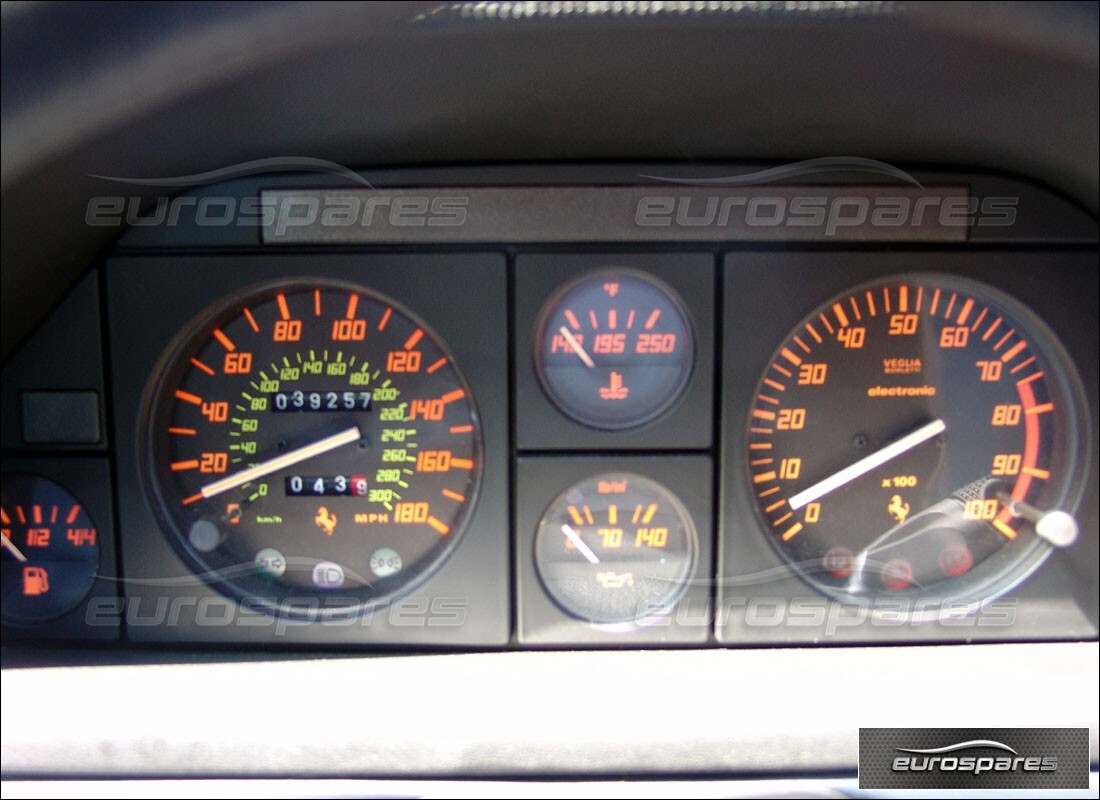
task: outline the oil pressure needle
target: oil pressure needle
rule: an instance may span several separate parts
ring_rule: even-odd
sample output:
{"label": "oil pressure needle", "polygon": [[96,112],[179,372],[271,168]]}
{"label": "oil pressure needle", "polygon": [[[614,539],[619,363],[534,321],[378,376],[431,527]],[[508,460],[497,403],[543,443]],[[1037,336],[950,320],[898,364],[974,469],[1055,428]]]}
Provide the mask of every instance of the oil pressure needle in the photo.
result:
{"label": "oil pressure needle", "polygon": [[358,426],[352,426],[339,433],[324,438],[245,469],[235,474],[210,483],[199,489],[202,497],[208,499],[215,496],[309,459],[323,454],[360,439],[362,435]]}
{"label": "oil pressure needle", "polygon": [[568,328],[564,325],[560,327],[559,332],[582,361],[588,368],[593,368],[596,366],[593,360],[585,350],[581,344]]}
{"label": "oil pressure needle", "polygon": [[600,563],[599,558],[574,530],[568,524],[562,524],[561,529],[566,536],[592,565]]}
{"label": "oil pressure needle", "polygon": [[795,511],[842,487],[881,466],[904,454],[945,431],[947,426],[943,419],[936,419],[915,430],[791,497],[789,501],[790,508]]}

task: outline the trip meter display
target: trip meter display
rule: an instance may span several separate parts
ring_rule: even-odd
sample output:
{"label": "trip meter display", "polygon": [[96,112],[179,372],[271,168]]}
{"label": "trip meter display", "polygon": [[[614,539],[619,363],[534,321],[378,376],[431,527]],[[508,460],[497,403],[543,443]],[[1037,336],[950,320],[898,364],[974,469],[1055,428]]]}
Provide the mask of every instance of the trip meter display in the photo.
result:
{"label": "trip meter display", "polygon": [[1054,546],[1067,546],[1077,537],[1076,524],[1063,506],[1071,504],[1080,427],[1076,396],[1062,352],[1040,321],[1015,302],[988,287],[952,278],[920,278],[879,281],[830,300],[807,317],[777,349],[757,387],[748,427],[746,456],[751,487],[768,536],[790,562],[817,585],[839,594],[903,596],[935,600],[984,598],[1005,590]]}
{"label": "trip meter display", "polygon": [[412,588],[435,570],[459,541],[478,490],[481,469],[479,424],[472,396],[452,357],[427,325],[397,304],[358,286],[331,281],[273,283],[238,295],[202,316],[169,352],[148,403],[146,460],[153,503],[173,542],[195,570],[223,590],[277,613],[324,616],[329,611],[375,607]]}

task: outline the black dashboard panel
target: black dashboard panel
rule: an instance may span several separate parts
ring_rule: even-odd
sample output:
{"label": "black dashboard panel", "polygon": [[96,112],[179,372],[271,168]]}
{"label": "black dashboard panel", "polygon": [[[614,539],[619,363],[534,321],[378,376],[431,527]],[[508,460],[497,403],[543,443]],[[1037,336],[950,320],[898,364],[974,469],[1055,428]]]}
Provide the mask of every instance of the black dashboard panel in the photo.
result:
{"label": "black dashboard panel", "polygon": [[[1097,635],[1095,502],[1096,332],[1078,322],[1095,316],[1094,227],[1058,199],[1019,182],[992,176],[924,173],[865,184],[860,171],[888,166],[846,162],[831,164],[832,176],[805,181],[811,165],[795,165],[791,184],[735,186],[699,176],[657,181],[645,175],[681,173],[674,165],[604,169],[609,185],[574,196],[555,170],[543,170],[546,192],[530,189],[533,172],[517,169],[496,187],[464,188],[473,172],[456,171],[442,189],[414,185],[422,175],[393,173],[396,189],[318,188],[316,176],[247,178],[166,198],[138,218],[100,274],[111,386],[108,442],[117,491],[120,591],[88,600],[88,618],[112,618],[128,641],[423,647],[711,645],[1056,640]],[[746,458],[745,430],[773,412],[753,410],[759,377],[789,330],[813,307],[866,281],[923,276],[973,280],[1008,293],[1054,328],[1047,368],[1065,376],[1056,413],[1072,439],[1069,459],[1050,482],[1067,488],[1046,501],[1073,512],[1084,537],[1066,549],[1030,543],[1022,560],[986,567],[996,579],[962,608],[925,618],[890,597],[831,598],[781,558],[754,506],[775,475]],[[483,474],[463,540],[426,583],[373,613],[341,613],[327,622],[310,622],[299,607],[271,616],[258,595],[241,605],[216,589],[234,580],[205,562],[197,531],[218,531],[222,548],[237,540],[239,521],[284,525],[266,492],[283,493],[283,467],[253,495],[251,473],[301,443],[302,432],[336,430],[333,413],[301,416],[288,440],[238,450],[260,422],[255,403],[293,402],[298,370],[282,393],[261,366],[243,400],[215,419],[214,402],[178,389],[182,418],[214,431],[237,426],[226,455],[202,452],[202,472],[214,472],[202,492],[230,481],[225,518],[187,510],[198,496],[175,498],[200,526],[174,544],[152,488],[168,465],[150,458],[152,397],[171,354],[204,311],[267,280],[338,281],[389,297],[431,326],[467,376],[483,440]],[[658,480],[686,510],[696,535],[683,585],[655,615],[638,610],[633,623],[610,625],[587,620],[564,608],[536,562],[536,533],[555,496],[577,481],[612,473],[634,473]],[[578,417],[545,383],[544,350],[573,370],[559,373],[598,405],[616,407],[645,375],[675,368],[676,334],[662,333],[660,306],[616,295],[632,275],[646,279],[684,314],[685,379],[653,416],[612,428]],[[606,598],[627,595],[646,574],[616,566],[628,551],[646,554],[654,545],[643,501],[612,503],[607,520],[564,493],[575,530],[565,530],[563,557],[588,559],[595,568],[585,591]],[[409,461],[408,475],[450,469],[451,452],[394,450],[389,429],[362,438],[356,464],[392,455]],[[317,522],[291,537],[324,545],[366,528],[337,527],[325,486],[282,501],[282,508],[317,506]],[[365,489],[358,511],[417,525],[394,527],[397,542],[428,525],[449,533],[426,504],[368,499]],[[191,369],[233,378],[244,355],[215,327],[216,340]],[[301,364],[305,351],[285,339],[294,316],[321,316],[319,292],[315,308],[288,311],[283,294],[273,336]],[[401,420],[414,436],[418,400],[390,409],[379,403],[405,366],[374,390],[377,413]],[[90,212],[100,223],[131,214],[122,198],[98,198]],[[330,337],[339,360],[362,351],[335,322]],[[650,243],[613,247],[601,241],[620,230]],[[59,442],[13,448],[73,454],[80,447]],[[364,322],[358,338],[380,336],[388,315]],[[949,374],[929,373],[932,391],[956,392]],[[5,389],[23,396],[37,388],[32,372]],[[331,605],[337,593],[321,582],[309,600]],[[784,461],[778,482],[808,486]],[[811,409],[819,431],[845,424]],[[260,550],[247,573],[283,551]],[[586,295],[563,294],[584,278],[593,282]],[[544,215],[555,220],[556,242],[546,243]],[[170,470],[199,470],[199,461],[179,460]],[[1046,463],[1028,462],[1027,470],[1050,477]],[[364,486],[383,486],[365,465]],[[13,634],[36,636],[35,626],[15,626]],[[714,176],[738,174],[735,166],[708,170]],[[378,480],[398,480],[395,470],[379,470]],[[334,564],[307,556],[308,568]],[[352,301],[346,326],[361,313]],[[246,304],[247,324],[261,331]],[[418,350],[419,332],[403,348]],[[490,241],[506,229],[508,243]]]}

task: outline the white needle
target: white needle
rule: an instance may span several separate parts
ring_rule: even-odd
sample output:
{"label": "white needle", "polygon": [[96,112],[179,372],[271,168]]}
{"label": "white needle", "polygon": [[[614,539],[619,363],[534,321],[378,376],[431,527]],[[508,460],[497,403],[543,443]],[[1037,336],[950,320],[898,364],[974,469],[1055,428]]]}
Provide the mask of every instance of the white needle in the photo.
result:
{"label": "white needle", "polygon": [[1076,519],[1066,512],[1055,509],[1044,511],[1024,502],[1014,500],[1005,492],[998,492],[997,497],[1009,510],[1015,516],[1024,518],[1034,523],[1036,534],[1058,547],[1068,547],[1078,539],[1079,529]]}
{"label": "white needle", "polygon": [[590,563],[595,564],[600,563],[599,559],[593,551],[585,544],[581,538],[570,526],[563,524],[560,528],[566,536]]}
{"label": "white needle", "polygon": [[796,511],[898,457],[940,434],[946,430],[946,423],[940,418],[926,424],[875,452],[865,457],[791,497],[789,501],[790,508]]}
{"label": "white needle", "polygon": [[9,538],[5,533],[0,539],[4,548],[8,550],[19,562],[28,562],[27,558]]}
{"label": "white needle", "polygon": [[243,470],[235,474],[203,486],[199,491],[204,498],[212,497],[306,460],[320,455],[360,439],[362,434],[356,425],[345,430]]}
{"label": "white needle", "polygon": [[559,332],[566,340],[570,346],[588,368],[594,368],[595,364],[593,360],[586,352],[581,344],[567,327],[563,325],[560,327]]}

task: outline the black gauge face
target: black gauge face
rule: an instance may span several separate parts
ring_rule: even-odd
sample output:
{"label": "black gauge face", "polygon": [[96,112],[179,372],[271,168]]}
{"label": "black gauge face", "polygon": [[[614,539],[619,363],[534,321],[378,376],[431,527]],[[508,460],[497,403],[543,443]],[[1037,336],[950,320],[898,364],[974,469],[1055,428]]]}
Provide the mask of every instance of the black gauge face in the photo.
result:
{"label": "black gauge face", "polygon": [[678,499],[666,488],[645,476],[629,473],[603,473],[574,484],[553,501],[540,522],[535,541],[536,565],[541,579],[551,597],[567,612],[581,619],[600,624],[641,623],[665,613],[682,595],[694,568],[697,539],[692,519]]}
{"label": "black gauge face", "polygon": [[671,289],[649,276],[630,270],[608,270],[587,275],[558,292],[541,312],[536,338],[535,367],[546,393],[563,413],[582,424],[605,430],[631,429],[651,421],[667,411],[680,397],[690,377],[694,361],[694,345],[691,325],[683,308]]}
{"label": "black gauge face", "polygon": [[100,557],[99,535],[95,525],[84,506],[63,487],[43,477],[4,476],[0,501],[0,520],[2,524],[3,563],[2,572],[2,619],[8,624],[29,624],[53,619],[76,608],[87,595],[97,576]]}
{"label": "black gauge face", "polygon": [[935,601],[984,599],[1004,590],[1049,550],[1036,534],[1036,522],[1049,512],[1040,528],[1052,542],[1072,535],[1059,511],[1070,496],[1077,450],[1078,413],[1060,349],[1039,321],[1008,297],[980,284],[931,276],[880,281],[831,300],[808,316],[778,349],[758,386],[748,426],[747,458],[753,494],[770,539],[816,585],[844,595],[882,595]]}
{"label": "black gauge face", "polygon": [[470,391],[448,351],[426,325],[397,304],[357,286],[335,282],[289,282],[260,287],[233,298],[199,320],[170,353],[152,397],[147,421],[148,465],[154,502],[178,549],[220,588],[277,613],[311,616],[379,605],[412,588],[436,569],[460,540],[477,492],[481,472],[479,423]]}

